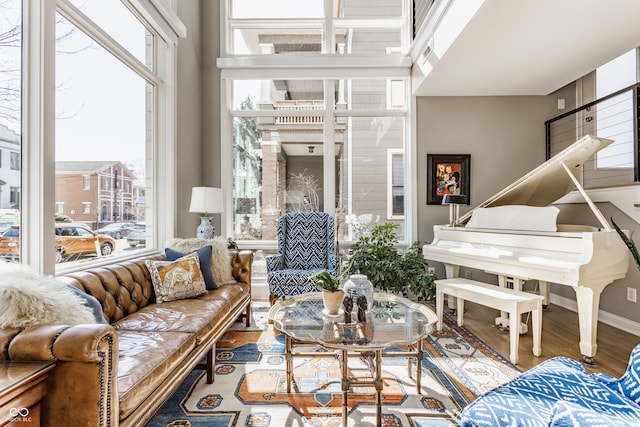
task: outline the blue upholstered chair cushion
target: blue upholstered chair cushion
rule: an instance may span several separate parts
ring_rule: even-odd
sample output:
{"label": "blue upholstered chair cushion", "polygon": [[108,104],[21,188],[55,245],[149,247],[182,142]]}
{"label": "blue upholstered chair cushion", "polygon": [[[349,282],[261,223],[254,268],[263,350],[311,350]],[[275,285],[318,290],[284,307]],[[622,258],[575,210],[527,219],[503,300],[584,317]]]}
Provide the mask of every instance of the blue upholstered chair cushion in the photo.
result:
{"label": "blue upholstered chair cushion", "polygon": [[313,280],[308,277],[322,270],[328,270],[330,274],[337,276],[341,258],[335,254],[335,237],[333,217],[323,212],[292,212],[279,217],[277,224],[278,253],[266,257],[267,271],[267,279],[271,296],[289,296],[318,291]]}
{"label": "blue upholstered chair cushion", "polygon": [[574,407],[571,414],[583,416],[590,412],[621,421],[640,424],[640,406],[625,396],[616,392],[586,372],[579,361],[563,357],[556,357],[545,361],[524,373],[513,380],[488,392],[464,408],[458,419],[462,427],[472,427],[481,426],[485,427],[510,426],[547,427],[556,416],[559,423],[563,422],[566,410],[556,406],[559,401],[565,401],[583,409],[584,413],[578,414]]}

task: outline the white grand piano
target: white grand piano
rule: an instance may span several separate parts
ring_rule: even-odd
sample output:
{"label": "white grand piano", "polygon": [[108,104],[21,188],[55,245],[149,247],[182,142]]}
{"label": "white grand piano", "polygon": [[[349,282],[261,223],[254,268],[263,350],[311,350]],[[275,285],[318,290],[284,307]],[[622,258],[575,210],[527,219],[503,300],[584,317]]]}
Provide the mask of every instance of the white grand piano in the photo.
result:
{"label": "white grand piano", "polygon": [[[577,178],[584,161],[613,141],[587,135],[449,225],[434,225],[434,240],[422,248],[425,260],[444,263],[447,278],[458,277],[459,266],[483,270],[497,275],[499,284],[503,287],[507,281],[519,286],[526,280],[537,279],[544,293],[549,282],[573,287],[576,293],[580,330],[580,350],[585,362],[593,364],[597,349],[597,328],[600,294],[608,284],[625,276],[629,266],[629,250],[583,189]],[[578,189],[598,220],[600,227],[572,225],[556,225],[553,210],[558,208],[549,205],[574,189]],[[542,218],[540,224],[523,216],[528,214]],[[549,227],[549,218],[553,218],[554,224]]]}

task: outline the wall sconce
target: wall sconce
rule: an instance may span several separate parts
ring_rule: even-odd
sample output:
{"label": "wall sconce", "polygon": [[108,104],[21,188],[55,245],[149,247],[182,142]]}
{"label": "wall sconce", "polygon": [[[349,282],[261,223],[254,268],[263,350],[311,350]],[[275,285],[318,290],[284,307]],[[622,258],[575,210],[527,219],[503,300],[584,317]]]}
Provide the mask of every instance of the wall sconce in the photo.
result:
{"label": "wall sconce", "polygon": [[309,145],[311,146],[308,146],[308,152],[309,154],[313,154],[314,152],[315,147],[313,145]]}
{"label": "wall sconce", "polygon": [[445,194],[442,200],[442,205],[449,205],[449,226],[455,226],[458,221],[459,217],[459,204],[467,204],[467,196],[463,195]]}

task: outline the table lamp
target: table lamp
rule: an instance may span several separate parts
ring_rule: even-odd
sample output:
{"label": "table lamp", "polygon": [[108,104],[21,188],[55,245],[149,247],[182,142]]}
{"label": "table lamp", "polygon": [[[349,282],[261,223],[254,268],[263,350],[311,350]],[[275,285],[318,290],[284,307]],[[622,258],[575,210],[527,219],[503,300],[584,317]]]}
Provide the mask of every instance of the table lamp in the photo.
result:
{"label": "table lamp", "polygon": [[459,216],[459,204],[467,204],[467,195],[462,195],[446,194],[443,196],[442,203],[444,205],[449,205],[449,225],[453,227],[458,222]]}
{"label": "table lamp", "polygon": [[220,188],[206,187],[193,187],[189,211],[190,212],[204,213],[204,216],[200,216],[201,222],[197,228],[197,238],[209,239],[214,238],[216,230],[211,221],[212,218],[207,215],[211,213],[221,213],[223,210],[223,202],[222,191]]}

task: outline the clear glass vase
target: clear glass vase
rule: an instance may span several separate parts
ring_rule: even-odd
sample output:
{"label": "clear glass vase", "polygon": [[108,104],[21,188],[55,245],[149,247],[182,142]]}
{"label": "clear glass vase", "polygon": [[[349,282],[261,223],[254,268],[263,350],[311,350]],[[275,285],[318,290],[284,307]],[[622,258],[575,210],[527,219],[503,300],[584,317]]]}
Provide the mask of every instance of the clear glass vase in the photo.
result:
{"label": "clear glass vase", "polygon": [[370,311],[373,305],[373,296],[374,292],[372,283],[368,279],[366,275],[358,274],[352,274],[344,284],[343,288],[346,294],[352,298],[354,304],[354,308],[358,309],[357,301],[358,297],[362,295],[366,298],[367,304],[366,312]]}

